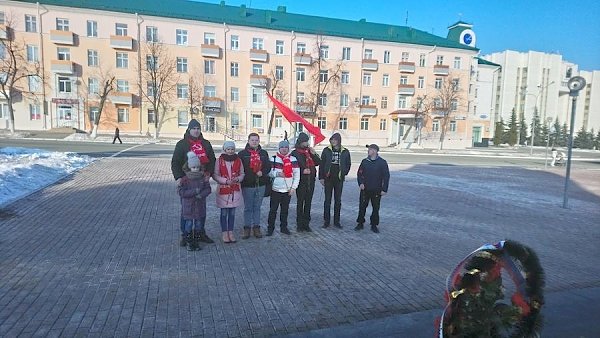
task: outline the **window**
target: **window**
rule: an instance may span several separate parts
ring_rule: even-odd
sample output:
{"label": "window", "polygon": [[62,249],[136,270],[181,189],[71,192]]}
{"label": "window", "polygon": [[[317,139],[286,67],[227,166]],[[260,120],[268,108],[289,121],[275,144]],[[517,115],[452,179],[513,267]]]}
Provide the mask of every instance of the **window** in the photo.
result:
{"label": "window", "polygon": [[262,64],[253,64],[252,69],[253,76],[254,75],[262,75],[263,73],[263,71]]}
{"label": "window", "polygon": [[187,99],[189,96],[189,88],[187,84],[178,84],[176,85],[177,93],[177,98],[180,99]]}
{"label": "window", "polygon": [[252,43],[252,47],[253,49],[262,50],[264,49],[264,42],[263,38],[253,38]]}
{"label": "window", "polygon": [[440,125],[438,120],[434,120],[432,123],[432,131],[434,132],[438,132],[440,129]]}
{"label": "window", "polygon": [[215,74],[215,61],[213,60],[204,60],[204,73],[207,74]]}
{"label": "window", "polygon": [[70,60],[70,49],[68,48],[58,47],[57,50],[57,54],[58,60]]}
{"label": "window", "polygon": [[230,46],[231,50],[239,50],[239,36],[237,35],[231,35],[230,40]]}
{"label": "window", "polygon": [[452,87],[452,90],[455,91],[459,90],[459,78],[453,78],[451,83]]}
{"label": "window", "polygon": [[409,52],[402,52],[401,57],[401,61],[404,62],[408,62],[409,60]]}
{"label": "window", "polygon": [[117,86],[116,90],[117,92],[128,93],[129,91],[129,82],[126,80],[119,80],[118,78],[117,82]]}
{"label": "window", "polygon": [[58,88],[60,93],[71,93],[72,89],[71,87],[72,85],[71,79],[67,77],[58,77]]}
{"label": "window", "polygon": [[452,132],[456,132],[456,121],[450,121],[449,127],[449,131]]}
{"label": "window", "polygon": [[349,105],[349,95],[347,94],[341,94],[340,97],[340,106],[343,107],[348,107]]}
{"label": "window", "polygon": [[361,105],[366,106],[366,105],[370,105],[371,101],[371,97],[368,95],[363,95],[361,98]]}
{"label": "window", "polygon": [[424,87],[424,77],[422,76],[421,75],[418,79],[418,87],[419,89],[423,89]]}
{"label": "window", "polygon": [[[0,25],[5,25],[6,21],[5,23],[5,13],[2,11],[0,11]],[[1,114],[1,111],[0,113]],[[3,115],[0,115],[1,116]]]}
{"label": "window", "polygon": [[40,90],[41,86],[41,79],[39,76],[35,75],[29,75],[28,78],[28,83],[29,91],[32,92],[37,92]]}
{"label": "window", "polygon": [[372,59],[373,55],[373,53],[372,49],[365,49],[364,52],[364,57],[362,58],[367,59]]}
{"label": "window", "polygon": [[337,129],[344,130],[348,129],[348,118],[344,117],[339,119],[339,128]]}
{"label": "window", "polygon": [[262,128],[263,125],[262,120],[262,115],[260,114],[252,114],[252,128]]}
{"label": "window", "polygon": [[239,128],[239,114],[234,112],[231,112],[231,128],[233,129],[235,129]]}
{"label": "window", "polygon": [[115,35],[120,36],[127,36],[128,34],[127,24],[121,23],[116,23],[115,26]]}
{"label": "window", "polygon": [[398,98],[398,109],[406,109],[407,107],[407,97],[402,95],[399,95]]}
{"label": "window", "polygon": [[385,52],[384,50],[384,54],[383,63],[385,64],[389,64],[390,62],[390,56],[391,52],[386,50]]}
{"label": "window", "polygon": [[187,73],[188,71],[188,59],[183,57],[177,57],[176,60],[176,68],[178,73]]}
{"label": "window", "polygon": [[205,32],[204,35],[204,42],[205,44],[214,45],[216,41],[215,34],[210,32]]}
{"label": "window", "polygon": [[178,113],[178,126],[181,127],[187,127],[188,123],[188,112],[185,110],[179,110]]}
{"label": "window", "polygon": [[297,68],[296,71],[296,80],[299,81],[305,81],[305,68]]}
{"label": "window", "polygon": [[325,93],[323,93],[318,95],[318,104],[321,106],[327,106],[327,94]]}
{"label": "window", "polygon": [[283,55],[284,53],[284,41],[280,40],[276,40],[276,44],[275,53],[278,55]]}
{"label": "window", "polygon": [[34,45],[27,45],[27,52],[26,50],[27,56],[27,61],[31,63],[38,62],[39,58],[39,51],[38,46]]}
{"label": "window", "polygon": [[128,68],[128,53],[124,52],[117,52],[116,55],[116,67],[119,68]]}
{"label": "window", "polygon": [[452,99],[451,101],[450,108],[451,106],[451,111],[457,111],[458,109],[458,103],[457,99]]}
{"label": "window", "polygon": [[150,109],[147,112],[147,117],[148,123],[155,123],[155,114],[154,110]]}
{"label": "window", "polygon": [[99,107],[90,107],[89,114],[90,119],[91,123],[95,124],[98,122],[99,116]]}
{"label": "window", "polygon": [[278,80],[283,80],[284,76],[284,70],[283,66],[276,66],[275,73],[275,79]]}
{"label": "window", "polygon": [[343,47],[342,52],[342,60],[350,60],[351,54],[351,48],[349,47]]}
{"label": "window", "polygon": [[283,120],[282,116],[276,116],[274,119],[274,127],[277,128],[282,128],[283,124]]}
{"label": "window", "polygon": [[389,86],[389,74],[383,74],[382,82],[382,86],[387,87]]}
{"label": "window", "polygon": [[147,82],[147,96],[152,97],[155,95],[156,89],[155,84],[154,86],[153,82]]}
{"label": "window", "polygon": [[434,88],[439,89],[443,88],[442,87],[442,79],[438,77],[437,79],[436,77],[434,84]]}
{"label": "window", "polygon": [[146,66],[148,70],[154,70],[158,68],[159,66],[159,58],[158,56],[148,55],[146,57]]}
{"label": "window", "polygon": [[400,79],[400,84],[406,85],[407,83],[408,85],[408,76],[401,76]]}
{"label": "window", "polygon": [[149,42],[158,42],[158,28],[153,26],[146,26],[146,41]]}
{"label": "window", "polygon": [[69,31],[69,20],[64,18],[57,18],[56,21],[56,29],[62,31]]}
{"label": "window", "polygon": [[236,62],[231,62],[230,65],[230,76],[233,77],[239,77],[239,64]]}
{"label": "window", "polygon": [[254,88],[253,86],[252,91],[252,103],[257,104],[262,104],[263,102],[263,89],[259,88]]}
{"label": "window", "polygon": [[433,103],[434,107],[437,108],[442,108],[442,100],[439,98],[434,98]]}
{"label": "window", "polygon": [[207,85],[205,86],[204,87],[204,96],[207,97],[216,97],[216,86],[212,85]]}
{"label": "window", "polygon": [[419,66],[421,67],[425,67],[426,65],[426,54],[420,54],[419,59]]}
{"label": "window", "polygon": [[37,32],[37,17],[33,15],[25,15],[25,31],[28,32]]}
{"label": "window", "polygon": [[382,95],[380,104],[382,109],[386,109],[388,106],[388,98],[387,96],[383,96]]}
{"label": "window", "polygon": [[41,110],[39,105],[31,104],[29,104],[30,120],[40,120],[41,118]]}
{"label": "window", "polygon": [[349,84],[349,72],[345,71],[342,71],[341,76],[340,82],[343,84]]}
{"label": "window", "polygon": [[317,122],[317,124],[318,128],[322,129],[326,129],[327,127],[327,122],[326,117],[318,117]]}
{"label": "window", "polygon": [[97,37],[97,30],[98,26],[96,21],[88,20],[87,23],[87,37]]}
{"label": "window", "polygon": [[298,42],[297,45],[297,53],[305,54],[306,52],[306,44],[302,42]]}
{"label": "window", "polygon": [[117,109],[118,115],[118,123],[128,123],[129,121],[129,109],[127,108],[119,108]]}
{"label": "window", "polygon": [[240,100],[239,88],[235,87],[231,87],[230,92],[231,103],[232,102],[239,102]]}
{"label": "window", "polygon": [[5,59],[6,55],[6,48],[4,44],[2,44],[4,43],[0,44],[0,60],[1,60]]}
{"label": "window", "polygon": [[436,65],[443,65],[443,61],[444,59],[443,55],[438,55],[436,58]]}
{"label": "window", "polygon": [[360,120],[360,130],[368,130],[369,128],[369,118],[367,117],[362,117]]}
{"label": "window", "polygon": [[319,74],[319,79],[321,83],[326,83],[328,80],[328,70],[321,70]]}
{"label": "window", "polygon": [[57,116],[59,120],[71,120],[72,118],[72,106],[58,106],[57,112]]}
{"label": "window", "polygon": [[461,57],[454,57],[453,68],[456,69],[460,69],[461,67]]}
{"label": "window", "polygon": [[99,92],[99,82],[97,78],[88,78],[88,93],[91,94],[98,94]]}
{"label": "window", "polygon": [[320,48],[319,55],[320,53],[320,58],[324,59],[328,59],[329,57],[329,46],[321,45]]}
{"label": "window", "polygon": [[362,84],[366,86],[371,86],[372,82],[372,74],[367,72],[366,71],[363,75]]}
{"label": "window", "polygon": [[188,42],[188,34],[187,30],[181,29],[176,29],[176,44],[179,45],[187,46]]}
{"label": "window", "polygon": [[387,126],[387,120],[385,119],[380,119],[379,129],[382,131],[386,130]]}

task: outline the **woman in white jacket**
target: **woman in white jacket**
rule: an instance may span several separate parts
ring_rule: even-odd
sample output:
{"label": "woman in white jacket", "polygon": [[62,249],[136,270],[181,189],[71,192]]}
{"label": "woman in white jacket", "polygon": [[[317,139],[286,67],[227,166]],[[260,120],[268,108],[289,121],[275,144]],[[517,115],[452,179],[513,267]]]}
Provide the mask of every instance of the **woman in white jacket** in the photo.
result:
{"label": "woman in white jacket", "polygon": [[270,196],[270,208],[268,220],[267,236],[271,236],[274,232],[276,215],[280,205],[281,206],[280,219],[280,229],[281,233],[289,235],[288,222],[287,223],[290,200],[299,184],[300,176],[300,169],[296,158],[290,155],[289,148],[289,143],[286,139],[279,143],[279,150],[277,154],[271,157],[272,167],[269,176],[273,178],[271,195]]}

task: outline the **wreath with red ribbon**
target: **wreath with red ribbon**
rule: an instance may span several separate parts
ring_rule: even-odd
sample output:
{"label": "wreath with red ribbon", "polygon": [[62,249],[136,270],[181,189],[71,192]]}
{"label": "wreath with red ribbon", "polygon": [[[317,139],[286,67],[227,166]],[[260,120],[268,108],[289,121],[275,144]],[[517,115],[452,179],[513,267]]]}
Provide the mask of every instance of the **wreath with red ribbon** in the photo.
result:
{"label": "wreath with red ribbon", "polygon": [[[458,337],[540,337],[542,322],[541,309],[544,303],[543,289],[545,284],[544,273],[537,256],[531,248],[514,241],[507,240],[491,245],[485,245],[472,252],[460,262],[447,279],[445,296],[447,305],[437,323],[439,338]],[[514,292],[510,295],[505,295],[507,289],[502,277],[504,272],[514,284]],[[505,299],[510,297],[510,304]]]}

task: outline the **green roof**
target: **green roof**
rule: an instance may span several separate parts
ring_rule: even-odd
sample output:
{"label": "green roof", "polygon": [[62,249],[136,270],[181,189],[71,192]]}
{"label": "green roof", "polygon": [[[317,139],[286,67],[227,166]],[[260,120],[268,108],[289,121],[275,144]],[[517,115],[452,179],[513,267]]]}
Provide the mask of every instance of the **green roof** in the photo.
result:
{"label": "green roof", "polygon": [[225,5],[223,1],[219,4],[213,4],[183,0],[63,0],[15,0],[21,2],[58,6],[110,11],[125,13],[184,19],[196,21],[253,27],[282,31],[333,36],[376,41],[382,41],[462,49],[467,50],[478,51],[477,48],[470,47],[451,40],[409,27],[367,22],[362,20],[356,21],[287,13],[283,7],[279,10],[266,10]]}
{"label": "green roof", "polygon": [[479,65],[486,65],[498,67],[501,67],[501,65],[494,63],[490,61],[484,59],[480,57],[475,57],[475,59],[477,59]]}

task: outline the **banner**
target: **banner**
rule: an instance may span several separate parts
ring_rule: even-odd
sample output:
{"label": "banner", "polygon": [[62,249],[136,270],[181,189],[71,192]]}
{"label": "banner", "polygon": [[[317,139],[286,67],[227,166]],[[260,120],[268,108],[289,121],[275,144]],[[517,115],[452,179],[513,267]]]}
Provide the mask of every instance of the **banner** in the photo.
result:
{"label": "banner", "polygon": [[320,128],[311,124],[299,114],[288,107],[273,97],[269,93],[265,93],[268,97],[285,118],[290,122],[296,122],[301,123],[308,132],[312,134],[315,138],[315,145],[323,141],[326,137],[322,135]]}

